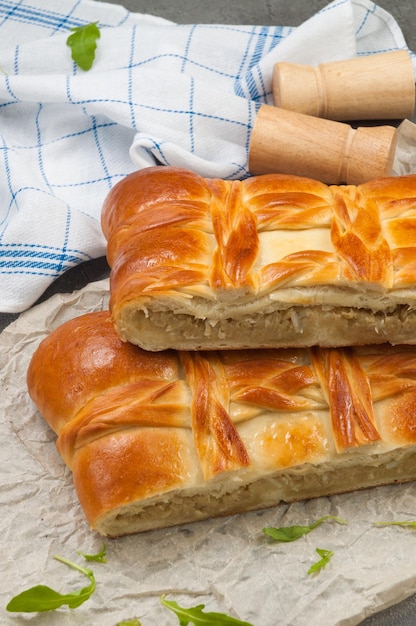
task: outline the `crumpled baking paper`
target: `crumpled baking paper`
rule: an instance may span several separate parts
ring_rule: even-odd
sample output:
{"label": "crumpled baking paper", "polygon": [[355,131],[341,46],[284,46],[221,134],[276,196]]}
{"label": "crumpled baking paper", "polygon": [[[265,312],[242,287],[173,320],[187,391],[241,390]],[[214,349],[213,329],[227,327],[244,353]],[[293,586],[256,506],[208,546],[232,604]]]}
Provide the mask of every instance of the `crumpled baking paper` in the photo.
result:
{"label": "crumpled baking paper", "polygon": [[413,174],[416,172],[416,152],[415,148],[416,142],[416,124],[406,118],[405,120],[401,122],[397,129],[397,144],[392,169],[392,174],[398,176]]}
{"label": "crumpled baking paper", "polygon": [[[374,525],[380,521],[413,521],[416,517],[416,483],[384,487],[287,505],[283,504],[268,510],[200,522],[106,541],[107,563],[87,563],[77,551],[93,555],[102,549],[103,539],[88,527],[73,488],[71,475],[55,449],[55,437],[28,397],[25,380],[28,363],[39,342],[48,332],[71,318],[89,311],[106,308],[108,303],[108,282],[106,278],[72,294],[59,294],[23,314],[0,334],[0,507],[1,558],[0,563],[0,624],[12,626],[34,623],[44,626],[114,626],[122,620],[138,618],[143,626],[168,626],[178,624],[178,618],[159,602],[162,595],[186,607],[204,604],[205,610],[222,612],[260,626],[355,626],[367,616],[412,594],[416,586],[416,532],[408,527]],[[45,584],[62,593],[73,592],[89,584],[85,577],[52,558],[55,554],[93,569],[97,587],[92,597],[77,609],[65,607],[49,613],[24,615],[5,612],[6,603],[16,594],[34,585]],[[274,543],[261,532],[263,527],[308,524],[327,514],[342,517],[348,525],[327,522],[294,543]],[[308,575],[308,568],[319,559],[315,548],[331,549],[334,554],[327,567],[316,575]]]}

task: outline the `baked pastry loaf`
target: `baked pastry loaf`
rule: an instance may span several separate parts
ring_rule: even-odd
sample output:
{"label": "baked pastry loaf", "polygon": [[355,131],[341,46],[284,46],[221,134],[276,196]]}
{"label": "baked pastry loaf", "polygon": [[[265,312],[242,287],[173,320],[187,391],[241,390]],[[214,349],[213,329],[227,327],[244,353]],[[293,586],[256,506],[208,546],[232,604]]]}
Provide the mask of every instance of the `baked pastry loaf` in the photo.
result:
{"label": "baked pastry loaf", "polygon": [[152,353],[118,339],[108,312],[95,312],[68,321],[43,340],[31,359],[27,379],[29,393],[47,423],[57,434],[57,448],[71,470],[79,501],[92,528],[106,536],[116,536],[276,505],[281,503],[416,479],[416,349],[409,346],[379,346],[355,348],[186,352],[165,351]]}
{"label": "baked pastry loaf", "polygon": [[108,242],[108,260],[111,267],[111,313],[119,336],[148,350],[177,349],[224,349],[360,345],[372,343],[416,343],[416,175],[375,180],[358,186],[328,186],[315,180],[276,174],[254,177],[241,181],[206,179],[188,171],[170,167],[152,167],[130,174],[111,190],[103,206],[102,227]]}

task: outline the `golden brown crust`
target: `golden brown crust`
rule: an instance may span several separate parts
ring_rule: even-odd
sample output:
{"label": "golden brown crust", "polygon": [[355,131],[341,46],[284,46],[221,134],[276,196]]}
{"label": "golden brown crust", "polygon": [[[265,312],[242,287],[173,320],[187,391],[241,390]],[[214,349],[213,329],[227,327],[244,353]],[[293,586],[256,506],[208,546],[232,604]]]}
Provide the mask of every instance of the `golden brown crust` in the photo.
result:
{"label": "golden brown crust", "polygon": [[[416,175],[386,178],[356,186],[329,186],[314,180],[277,174],[254,177],[241,181],[206,179],[179,168],[155,167],[135,172],[119,183],[108,195],[102,211],[103,230],[108,240],[108,259],[111,266],[111,313],[120,337],[150,350],[243,348],[247,347],[336,346],[391,342],[416,342],[416,250],[414,233],[416,226]],[[320,316],[329,310],[335,321],[322,327]],[[277,328],[267,335],[266,326],[274,323]]]}
{"label": "golden brown crust", "polygon": [[57,448],[72,471],[76,491],[90,525],[103,534],[113,536],[277,504],[280,500],[290,501],[416,478],[416,349],[408,346],[380,346],[337,349],[306,349],[151,353],[120,341],[106,312],[86,314],[61,326],[44,339],[32,357],[27,376],[29,394],[57,435]]}
{"label": "golden brown crust", "polygon": [[133,384],[146,376],[157,378],[163,375],[168,380],[175,381],[177,374],[177,362],[174,356],[143,353],[143,358],[137,362],[137,351],[133,345],[122,343],[115,333],[109,313],[105,311],[84,317],[81,325],[78,319],[70,320],[63,328],[44,339],[37,351],[37,372],[31,363],[27,374],[27,383],[34,401],[39,408],[43,416],[54,431],[59,432],[66,423],[69,415],[73,416],[83,409],[87,403],[121,384]]}
{"label": "golden brown crust", "polygon": [[242,468],[249,465],[249,458],[247,452],[229,415],[228,410],[230,400],[228,385],[225,372],[220,359],[213,353],[209,359],[202,354],[196,353],[192,355],[182,352],[180,356],[185,372],[186,378],[192,393],[191,414],[195,446],[201,463],[204,478],[209,479],[222,472]]}

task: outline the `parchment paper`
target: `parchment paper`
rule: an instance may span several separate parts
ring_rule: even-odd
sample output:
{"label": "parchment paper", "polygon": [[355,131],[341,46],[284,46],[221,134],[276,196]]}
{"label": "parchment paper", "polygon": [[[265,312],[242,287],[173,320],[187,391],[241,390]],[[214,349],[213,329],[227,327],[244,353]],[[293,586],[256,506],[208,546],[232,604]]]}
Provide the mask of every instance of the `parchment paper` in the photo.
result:
{"label": "parchment paper", "polygon": [[407,119],[400,123],[397,129],[397,142],[394,161],[393,160],[392,174],[396,176],[402,176],[416,173],[416,124]]}
{"label": "parchment paper", "polygon": [[[74,316],[107,306],[108,281],[104,279],[70,295],[58,295],[25,313],[0,334],[0,506],[1,557],[0,562],[0,623],[4,626],[31,624],[69,626],[116,626],[117,622],[134,617],[140,619],[143,626],[166,626],[178,624],[177,617],[159,603],[162,594],[184,606],[206,605],[205,611],[220,611],[259,626],[353,626],[373,612],[407,597],[416,590],[416,531],[410,528],[374,526],[375,521],[416,520],[416,484],[397,485],[277,507],[269,510],[202,522],[107,541],[107,563],[87,563],[76,551],[92,554],[102,549],[103,539],[89,528],[74,492],[71,475],[55,449],[55,437],[28,398],[25,382],[26,369],[33,351],[47,332]],[[12,614],[5,611],[6,603],[20,591],[37,584],[46,584],[61,592],[71,592],[89,584],[87,579],[52,558],[57,554],[94,570],[98,588],[89,600],[77,609],[62,608],[54,612],[39,614]],[[327,522],[297,542],[285,544],[272,543],[261,531],[263,527],[310,523],[326,514],[340,516],[348,522],[347,526]],[[330,549],[335,553],[327,567],[315,576],[308,575],[306,570],[319,558],[315,548]]]}

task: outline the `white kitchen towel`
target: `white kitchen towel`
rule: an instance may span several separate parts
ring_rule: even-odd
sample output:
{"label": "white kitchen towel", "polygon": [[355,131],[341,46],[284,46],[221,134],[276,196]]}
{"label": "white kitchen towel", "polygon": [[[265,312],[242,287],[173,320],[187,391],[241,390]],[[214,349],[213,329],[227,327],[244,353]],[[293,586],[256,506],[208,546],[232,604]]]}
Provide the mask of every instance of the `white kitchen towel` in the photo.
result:
{"label": "white kitchen towel", "polygon": [[[336,0],[298,27],[284,26],[200,24],[176,24],[153,16],[129,12],[120,6],[87,0],[0,0],[0,312],[20,312],[31,306],[57,276],[79,263],[105,254],[105,241],[99,224],[102,203],[111,187],[131,171],[157,163],[183,166],[207,176],[242,178],[248,176],[247,164],[250,135],[260,104],[271,103],[271,75],[273,64],[282,60],[304,63],[316,63],[391,50],[407,48],[402,33],[392,16],[369,0]],[[70,28],[97,21],[101,31],[93,68],[86,73],[72,62],[66,41]]]}

